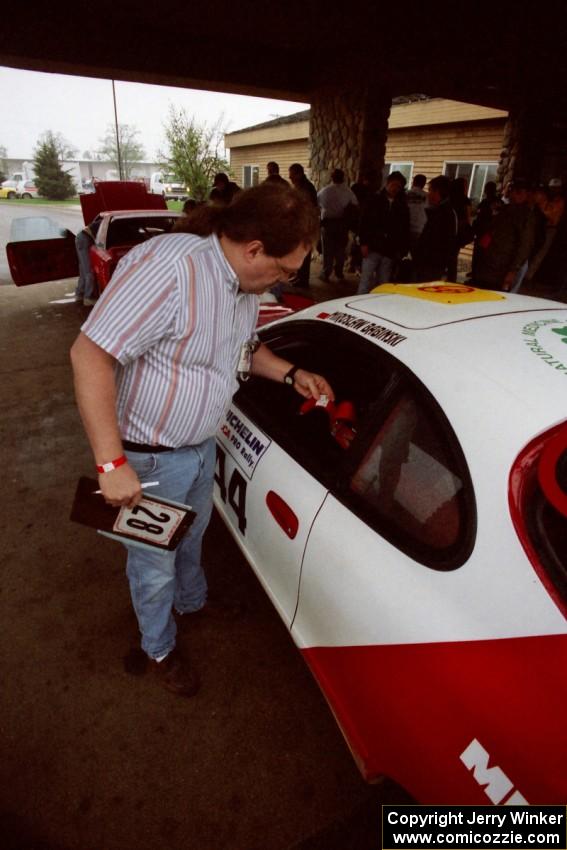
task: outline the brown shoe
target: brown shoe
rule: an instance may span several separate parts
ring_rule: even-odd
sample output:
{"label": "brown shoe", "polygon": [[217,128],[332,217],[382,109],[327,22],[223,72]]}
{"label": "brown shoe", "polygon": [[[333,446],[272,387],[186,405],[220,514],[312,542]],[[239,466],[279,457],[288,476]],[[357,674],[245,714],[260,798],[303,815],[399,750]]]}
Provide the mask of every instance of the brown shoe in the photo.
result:
{"label": "brown shoe", "polygon": [[150,670],[154,673],[162,687],[177,695],[185,697],[192,697],[198,692],[200,685],[199,676],[182,657],[176,647],[159,663],[154,659],[150,659]]}

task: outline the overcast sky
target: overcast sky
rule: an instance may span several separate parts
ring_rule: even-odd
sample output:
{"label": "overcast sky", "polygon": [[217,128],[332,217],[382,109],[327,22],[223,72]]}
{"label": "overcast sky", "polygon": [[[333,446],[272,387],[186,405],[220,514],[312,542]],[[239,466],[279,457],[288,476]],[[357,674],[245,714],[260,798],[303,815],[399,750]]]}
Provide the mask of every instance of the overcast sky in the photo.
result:
{"label": "overcast sky", "polygon": [[[79,159],[86,152],[97,148],[109,124],[115,123],[111,81],[98,79],[18,70],[0,66],[0,102],[4,104],[4,117],[0,131],[0,145],[6,148],[8,158],[31,158],[39,137],[48,130],[61,134],[78,152]],[[118,123],[134,126],[140,131],[138,138],[143,145],[149,162],[155,160],[159,148],[164,149],[163,125],[167,118],[170,104],[182,108],[199,123],[214,125],[221,115],[228,130],[233,131],[308,108],[308,104],[152,85],[115,81]]]}

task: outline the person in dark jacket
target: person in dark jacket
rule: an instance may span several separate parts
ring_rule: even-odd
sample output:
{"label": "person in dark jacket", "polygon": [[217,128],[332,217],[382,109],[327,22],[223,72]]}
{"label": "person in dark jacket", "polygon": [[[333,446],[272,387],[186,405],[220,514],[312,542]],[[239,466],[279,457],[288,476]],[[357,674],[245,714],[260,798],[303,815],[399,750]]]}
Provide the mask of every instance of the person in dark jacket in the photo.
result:
{"label": "person in dark jacket", "polygon": [[427,221],[417,244],[414,257],[416,280],[421,282],[441,280],[446,273],[448,263],[455,250],[457,234],[457,216],[449,201],[450,179],[441,175],[432,179],[429,184],[428,195]]}
{"label": "person in dark jacket", "polygon": [[518,274],[533,252],[537,224],[536,213],[530,203],[529,185],[526,180],[516,179],[510,188],[509,203],[501,206],[497,214],[493,216],[489,226],[477,243],[474,266],[473,282],[475,286],[497,290],[514,291]]}
{"label": "person in dark jacket", "polygon": [[404,191],[406,180],[400,172],[395,171],[388,176],[385,187],[370,200],[361,218],[360,231],[360,242],[362,257],[362,271],[358,289],[359,295],[369,292],[373,285],[392,281],[397,262],[405,256],[409,247],[409,211]]}
{"label": "person in dark jacket", "polygon": [[357,211],[357,215],[351,223],[351,229],[353,233],[353,237],[350,250],[350,256],[349,271],[360,274],[362,267],[362,256],[360,246],[360,224],[362,215],[368,204],[374,196],[378,188],[378,170],[368,168],[362,170],[357,181],[351,185],[351,189],[358,201],[358,208],[352,208]]}
{"label": "person in dark jacket", "polygon": [[[318,208],[317,190],[312,182],[305,175],[303,166],[299,163],[293,163],[289,168],[289,178],[293,187],[302,193]],[[311,257],[311,251],[306,256],[302,265],[297,275],[294,285],[304,288],[309,288]]]}
{"label": "person in dark jacket", "polygon": [[283,186],[289,186],[288,181],[281,177],[279,170],[279,165],[276,161],[271,161],[267,163],[267,176],[263,182],[270,183],[276,183]]}
{"label": "person in dark jacket", "polygon": [[501,210],[502,202],[498,193],[496,181],[487,181],[484,188],[483,198],[478,205],[473,223],[475,237],[479,238],[489,231],[494,217]]}
{"label": "person in dark jacket", "polygon": [[214,176],[213,187],[209,196],[209,201],[213,203],[224,204],[230,204],[236,193],[240,191],[240,187],[234,182],[229,180],[228,176],[223,173],[219,173]]}
{"label": "person in dark jacket", "polygon": [[493,218],[499,213],[503,205],[500,195],[498,194],[496,181],[487,181],[485,185],[483,197],[478,205],[473,222],[474,240],[472,262],[472,279],[475,280],[479,255],[482,247],[481,240],[483,244],[488,240],[482,239],[490,230],[493,222]]}
{"label": "person in dark jacket", "polygon": [[567,303],[567,201],[564,193],[550,189],[542,205],[542,211],[545,218],[545,231],[542,240],[528,264],[528,270],[519,290],[523,294],[547,298]]}
{"label": "person in dark jacket", "polygon": [[457,235],[454,247],[447,266],[447,280],[456,282],[458,270],[458,257],[461,248],[473,241],[474,237],[474,231],[472,225],[472,203],[467,194],[468,182],[465,178],[458,177],[451,181],[449,196],[450,203],[457,216]]}

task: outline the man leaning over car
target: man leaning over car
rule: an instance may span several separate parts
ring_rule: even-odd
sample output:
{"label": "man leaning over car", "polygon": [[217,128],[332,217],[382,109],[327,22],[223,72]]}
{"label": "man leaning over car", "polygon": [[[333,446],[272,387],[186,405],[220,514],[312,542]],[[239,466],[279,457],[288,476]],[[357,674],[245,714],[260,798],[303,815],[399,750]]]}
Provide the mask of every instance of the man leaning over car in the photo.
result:
{"label": "man leaning over car", "polygon": [[[135,506],[142,497],[141,481],[150,478],[160,481],[152,494],[191,505],[198,517],[174,553],[128,547],[127,569],[132,601],[142,636],[141,645],[160,684],[177,695],[192,696],[200,687],[197,674],[176,648],[176,623],[172,612],[187,616],[207,608],[207,583],[201,563],[201,541],[211,515],[215,451],[215,433],[237,385],[236,374],[243,347],[254,340],[259,294],[295,275],[318,237],[318,209],[294,189],[266,184],[239,193],[230,206],[202,206],[180,225],[188,231],[159,236],[132,249],[122,260],[71,349],[77,403],[94,456],[104,500],[114,506]],[[334,397],[328,381],[277,356],[262,343],[252,355],[251,373],[290,384],[305,398]]]}

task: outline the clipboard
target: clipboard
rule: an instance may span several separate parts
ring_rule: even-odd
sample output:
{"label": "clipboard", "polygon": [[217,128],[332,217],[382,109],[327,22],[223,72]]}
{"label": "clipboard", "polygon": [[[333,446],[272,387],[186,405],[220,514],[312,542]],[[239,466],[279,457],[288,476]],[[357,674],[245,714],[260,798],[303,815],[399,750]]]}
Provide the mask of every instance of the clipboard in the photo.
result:
{"label": "clipboard", "polygon": [[82,476],[78,482],[70,515],[70,520],[95,529],[105,536],[127,545],[134,545],[153,550],[174,551],[194,521],[196,514],[189,506],[157,496],[148,497],[144,496],[139,504],[133,508],[111,506],[106,503],[101,495],[95,493],[99,486],[97,480]]}

